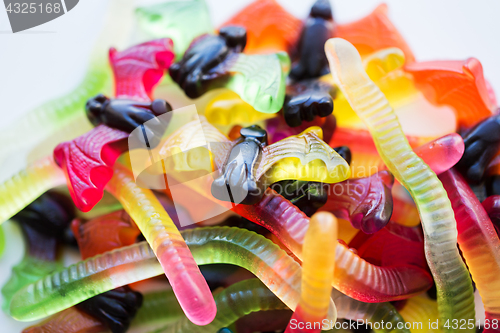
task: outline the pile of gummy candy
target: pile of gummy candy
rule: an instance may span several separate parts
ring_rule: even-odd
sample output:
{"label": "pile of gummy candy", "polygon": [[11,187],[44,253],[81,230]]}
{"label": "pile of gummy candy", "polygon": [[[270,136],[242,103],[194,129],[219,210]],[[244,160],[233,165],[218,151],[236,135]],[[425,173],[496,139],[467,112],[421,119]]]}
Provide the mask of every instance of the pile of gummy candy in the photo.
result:
{"label": "pile of gummy candy", "polygon": [[[44,320],[22,332],[310,332],[456,332],[500,332],[500,119],[494,94],[478,60],[417,62],[405,41],[388,18],[385,4],[360,20],[346,24],[335,23],[329,0],[315,0],[306,19],[295,18],[274,0],[256,0],[219,27],[213,27],[204,0],[174,0],[134,10],[144,42],[125,49],[107,48],[126,31],[127,18],[115,19],[130,1],[112,0],[110,15],[116,27],[107,27],[93,53],[90,69],[81,85],[72,93],[37,108],[0,136],[9,145],[0,152],[3,160],[12,152],[29,151],[26,166],[0,186],[0,221],[14,220],[22,229],[27,249],[2,289],[2,310],[18,321]],[[455,123],[441,124],[430,131],[404,132],[398,118],[409,109],[411,113],[452,114]],[[83,261],[64,267],[64,252],[77,250]],[[485,308],[476,318],[474,293]]]}

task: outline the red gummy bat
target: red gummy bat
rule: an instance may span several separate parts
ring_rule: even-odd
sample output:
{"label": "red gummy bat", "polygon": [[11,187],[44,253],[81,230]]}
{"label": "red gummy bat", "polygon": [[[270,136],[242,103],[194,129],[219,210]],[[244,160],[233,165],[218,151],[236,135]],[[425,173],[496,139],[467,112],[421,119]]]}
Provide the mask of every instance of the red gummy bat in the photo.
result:
{"label": "red gummy bat", "polygon": [[[73,140],[59,144],[54,151],[54,158],[56,162],[63,170],[66,176],[69,191],[76,206],[83,212],[90,211],[102,198],[104,188],[113,175],[113,166],[118,157],[128,149],[127,144],[128,133],[120,130],[111,128],[102,124],[85,134]],[[151,101],[153,89],[161,79],[166,69],[170,66],[174,59],[173,44],[170,39],[166,38],[151,41],[134,46],[118,53],[114,48],[110,49],[109,56],[115,79],[115,98],[146,102]]]}

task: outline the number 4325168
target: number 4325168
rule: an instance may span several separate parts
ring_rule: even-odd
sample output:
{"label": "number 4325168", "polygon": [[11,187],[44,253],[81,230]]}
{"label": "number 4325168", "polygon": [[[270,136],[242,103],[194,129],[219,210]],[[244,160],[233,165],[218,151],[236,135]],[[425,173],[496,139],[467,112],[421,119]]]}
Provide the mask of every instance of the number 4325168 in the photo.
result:
{"label": "number 4325168", "polygon": [[56,2],[56,3],[37,4],[35,3],[9,3],[5,10],[9,13],[17,13],[15,14],[22,13],[60,13],[61,9],[61,4]]}

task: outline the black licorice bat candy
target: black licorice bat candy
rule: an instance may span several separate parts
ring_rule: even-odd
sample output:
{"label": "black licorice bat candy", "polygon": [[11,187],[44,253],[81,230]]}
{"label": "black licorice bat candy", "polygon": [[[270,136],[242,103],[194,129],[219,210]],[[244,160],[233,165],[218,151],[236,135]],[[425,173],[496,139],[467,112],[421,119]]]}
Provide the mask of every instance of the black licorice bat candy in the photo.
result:
{"label": "black licorice bat candy", "polygon": [[262,149],[267,143],[267,132],[257,125],[254,125],[249,127],[243,128],[239,131],[241,136],[238,143],[232,147],[227,160],[223,168],[222,173],[212,184],[211,191],[213,196],[220,200],[236,203],[247,204],[252,204],[258,202],[262,196],[264,191],[259,185],[255,176],[255,169],[262,153]]}

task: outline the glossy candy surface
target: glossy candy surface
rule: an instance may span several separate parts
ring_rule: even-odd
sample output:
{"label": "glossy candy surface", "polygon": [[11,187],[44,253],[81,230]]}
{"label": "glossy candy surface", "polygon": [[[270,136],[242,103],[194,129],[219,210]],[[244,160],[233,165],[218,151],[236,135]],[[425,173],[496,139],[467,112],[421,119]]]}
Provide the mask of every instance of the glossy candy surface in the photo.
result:
{"label": "glossy candy surface", "polygon": [[[85,222],[80,219],[73,220],[72,225],[72,229],[78,244],[83,260],[108,251],[135,243],[136,239],[140,232],[127,214],[123,211],[118,211],[105,215],[101,216]],[[78,309],[93,317],[98,319],[103,323],[114,333],[122,333],[128,330],[131,322],[142,303],[142,294],[133,290],[128,285],[95,296],[76,305]]]}
{"label": "glossy candy surface", "polygon": [[[123,285],[128,284],[162,274],[162,268],[158,263],[153,252],[145,241],[133,245],[112,251],[76,264],[54,274],[46,276],[41,282],[26,287],[16,294],[10,306],[12,316],[19,320],[31,320],[55,313],[95,295]],[[252,272],[279,298],[288,306],[295,308],[300,297],[301,266],[269,240],[261,236],[243,229],[222,227],[211,227],[183,231],[182,234],[192,253],[198,265],[220,263],[237,265],[245,268]],[[75,270],[79,270],[79,275],[71,276],[69,281],[60,278]],[[95,287],[91,290],[83,290],[79,287],[90,283]],[[50,285],[42,281],[53,281]],[[333,318],[334,314],[329,313],[329,318]],[[60,295],[63,289],[66,296]],[[94,269],[95,265],[99,265],[99,269]]]}
{"label": "glossy candy surface", "polygon": [[212,321],[216,312],[215,303],[206,282],[200,272],[187,246],[172,220],[150,190],[139,188],[135,182],[131,172],[124,167],[116,165],[113,178],[106,188],[122,203],[127,212],[133,219],[153,249],[176,295],[181,306],[189,319],[199,325],[206,325]]}
{"label": "glossy candy surface", "polygon": [[[19,147],[31,149],[26,161],[38,161],[0,185],[0,223],[11,218],[21,224],[27,251],[2,290],[4,311],[17,320],[28,321],[51,317],[25,330],[32,333],[153,332],[320,332],[329,323],[360,320],[378,325],[373,332],[475,332],[475,327],[474,294],[476,285],[488,320],[500,320],[500,239],[500,175],[500,125],[495,95],[478,60],[417,62],[407,43],[387,16],[387,5],[381,5],[365,17],[351,23],[337,24],[329,0],[313,0],[310,12],[298,18],[288,12],[275,0],[256,0],[215,30],[205,0],[165,0],[134,11],[141,30],[131,38],[142,43],[119,52],[111,47],[109,58],[116,85],[110,87],[103,54],[92,57],[92,70],[79,90],[25,119],[26,126],[15,126],[1,136],[8,144],[0,150],[0,159]],[[122,50],[121,40],[128,32],[124,24],[111,22],[105,32],[106,50],[112,40]],[[68,250],[62,244],[79,248],[83,260],[63,269]],[[116,16],[132,15],[130,0],[111,1]],[[46,191],[66,182],[72,199]],[[24,151],[15,153],[24,164]],[[499,331],[492,324],[485,332]],[[53,156],[40,159],[53,149]]]}
{"label": "glossy candy surface", "polygon": [[337,222],[335,217],[330,213],[321,212],[313,215],[310,222],[309,227],[304,240],[303,251],[301,298],[295,311],[285,332],[305,332],[299,328],[291,321],[294,320],[305,325],[313,323],[315,329],[310,329],[304,331],[308,332],[315,333],[322,331],[316,327],[322,327],[323,321],[326,317],[332,288],[333,276],[335,265],[335,254],[337,243]]}
{"label": "glossy candy surface", "polygon": [[290,78],[297,80],[316,78],[329,72],[328,63],[324,50],[324,43],[334,35],[335,29],[332,10],[329,0],[316,0],[312,7],[308,17],[305,21],[298,44],[299,56],[297,63],[293,65],[290,74]]}
{"label": "glossy candy surface", "polygon": [[[500,319],[500,304],[497,285],[500,272],[500,241],[494,226],[483,207],[465,180],[457,171],[452,169],[439,176],[447,192],[453,207],[457,223],[458,235],[458,244],[465,259],[470,272],[483,301],[487,320]],[[497,330],[485,330],[489,333]]]}
{"label": "glossy candy surface", "polygon": [[153,133],[149,134],[147,138],[161,137],[162,133],[160,132],[161,128],[160,120],[158,120],[158,130],[155,134],[155,124],[151,120],[173,109],[165,100],[157,99],[150,103],[124,99],[110,99],[100,93],[99,95],[87,101],[86,108],[87,116],[94,126],[104,124],[110,127],[129,133],[141,125],[147,123],[146,131],[153,131]]}
{"label": "glossy candy surface", "polygon": [[[334,275],[333,286],[338,290],[353,298],[366,302],[381,302],[406,298],[428,289],[432,285],[432,280],[427,271],[415,266],[399,265],[386,267],[373,265],[361,258],[347,247],[344,242],[339,241],[336,250],[336,265]],[[253,206],[238,205],[232,210],[250,220],[267,228],[298,258],[302,258],[302,246],[309,223],[309,219],[295,206],[272,190],[267,189],[261,201]]]}
{"label": "glossy candy surface", "polygon": [[405,321],[409,323],[422,323],[422,325],[413,325],[411,332],[414,333],[436,333],[440,332],[439,328],[435,327],[435,325],[431,325],[432,327],[427,326],[423,323],[435,322],[439,319],[438,315],[438,311],[437,302],[428,298],[427,299],[424,295],[421,295],[408,299],[402,310],[400,312]]}
{"label": "glossy candy surface", "polygon": [[100,321],[89,315],[79,310],[75,307],[71,307],[71,308],[64,310],[33,326],[27,328],[21,333],[55,333],[59,332],[72,333],[98,333],[108,329]]}
{"label": "glossy candy surface", "polygon": [[369,177],[364,178],[350,179],[333,185],[328,188],[328,200],[321,210],[333,212],[340,217],[350,221],[353,227],[369,234],[373,233],[384,227],[389,221],[392,215],[393,203],[391,189],[394,182],[394,177],[388,171],[381,171]]}
{"label": "glossy candy surface", "polygon": [[142,304],[142,294],[132,290],[129,286],[124,286],[101,294],[76,305],[76,308],[98,319],[102,322],[114,333],[123,333],[127,331],[131,321]]}
{"label": "glossy candy surface", "polygon": [[139,235],[140,231],[128,215],[122,210],[114,212],[86,221],[79,219],[73,220],[71,227],[77,241],[82,258],[85,259],[114,249],[133,244]]}
{"label": "glossy candy surface", "polygon": [[65,181],[64,174],[55,163],[51,155],[32,164],[9,179],[0,185],[0,223],[4,222],[20,211],[49,189],[64,184]]}
{"label": "glossy candy surface", "polygon": [[374,9],[370,14],[363,18],[354,22],[337,26],[335,37],[339,37],[345,39],[355,46],[359,53],[364,56],[373,52],[390,47],[396,47],[403,51],[407,62],[410,63],[414,61],[414,55],[406,42],[395,26],[391,22],[387,15],[388,9],[387,5],[381,4]]}
{"label": "glossy candy surface", "polygon": [[274,116],[273,114],[268,114],[260,112],[254,109],[254,107],[241,99],[238,94],[230,90],[222,92],[218,95],[207,104],[204,115],[211,124],[226,126],[234,124],[239,124],[244,126],[251,125]]}
{"label": "glossy candy surface", "polygon": [[430,169],[412,150],[402,131],[394,112],[385,97],[365,73],[358,53],[351,43],[341,39],[333,39],[326,43],[325,48],[330,64],[332,73],[340,88],[355,111],[364,121],[372,134],[379,153],[391,172],[411,193],[419,210],[426,239],[426,256],[437,286],[440,317],[444,321],[448,319],[474,319],[473,293],[470,277],[456,247],[457,234],[454,215],[445,191],[436,176]]}
{"label": "glossy candy surface", "polygon": [[258,111],[265,113],[277,113],[283,104],[285,89],[285,76],[289,69],[290,60],[286,53],[282,53],[263,55],[246,55],[241,53],[246,44],[246,30],[238,26],[227,26],[220,29],[219,35],[203,35],[194,40],[180,61],[174,64],[168,69],[172,78],[183,90],[189,98],[198,98],[212,88],[225,87],[235,92],[246,102],[251,105]]}
{"label": "glossy candy surface", "polygon": [[[71,141],[59,144],[54,151],[54,158],[58,164],[65,172],[71,196],[79,209],[86,212],[93,208],[102,197],[104,188],[111,177],[113,173],[112,167],[119,155],[127,150],[127,141],[128,133],[101,124],[87,133]],[[167,38],[148,42],[132,47],[119,53],[114,49],[110,49],[110,60],[115,76],[115,97],[119,99],[135,100],[141,102],[150,101],[152,90],[162,77],[164,69],[169,67],[174,57],[171,40]]]}
{"label": "glossy candy surface", "polygon": [[486,169],[491,161],[500,150],[500,115],[494,115],[482,121],[469,131],[468,131],[464,137],[465,151],[463,156],[459,162],[457,167],[470,182],[479,183],[482,179]]}
{"label": "glossy candy surface", "polygon": [[284,9],[276,0],[256,0],[243,9],[221,26],[238,25],[245,27],[247,31],[247,45],[245,52],[252,53],[264,53],[284,51],[288,51],[293,48],[300,35],[300,30],[302,22]]}
{"label": "glossy candy surface", "polygon": [[285,180],[273,184],[271,188],[288,200],[308,216],[311,216],[327,202],[328,196],[323,183],[311,182],[295,180]]}
{"label": "glossy candy surface", "polygon": [[[88,260],[85,264],[81,263],[68,268],[61,272],[44,278],[62,282],[57,288],[45,286],[38,283],[34,290],[30,288],[26,288],[16,295],[16,300],[11,308],[13,315],[20,319],[35,318],[40,315],[40,311],[55,312],[91,295],[80,292],[75,284],[92,281],[95,288],[91,293],[100,293],[121,285],[162,274],[161,268],[147,244],[143,242],[108,253]],[[199,264],[218,263],[230,263],[246,267],[251,271],[275,293],[286,304],[296,297],[296,301],[290,306],[296,306],[299,297],[298,290],[300,283],[300,266],[268,240],[244,230],[240,230],[236,228],[225,228],[213,227],[195,230],[184,231],[183,235]],[[390,304],[363,303],[352,299],[334,290],[331,297],[337,305],[339,319],[343,318],[355,320],[362,319],[372,322],[383,320],[392,322],[394,326],[403,320]],[[77,268],[81,266],[80,273],[84,276],[80,282],[77,280],[64,282],[56,277]],[[38,304],[34,313],[25,313],[26,309],[17,308],[21,298],[25,298],[25,306],[31,302],[43,302]],[[85,271],[85,266],[94,265],[98,262],[102,263],[99,272],[93,272]],[[61,297],[57,289],[62,288],[67,291],[67,297]],[[233,250],[240,251],[249,255],[241,256],[231,254]],[[109,276],[113,277],[115,286],[111,286],[107,280]],[[52,304],[47,303],[51,294],[55,299]],[[206,252],[208,243],[213,251]],[[47,309],[48,305],[52,305],[52,309]],[[277,262],[285,265],[276,266]],[[382,330],[379,332],[389,332],[389,330]],[[267,267],[264,271],[261,267]]]}
{"label": "glossy candy surface", "polygon": [[13,267],[11,275],[7,282],[3,285],[1,291],[3,299],[2,306],[3,311],[8,313],[9,304],[12,297],[18,290],[50,273],[62,268],[62,261],[58,253],[58,247],[63,237],[64,231],[68,226],[74,216],[74,211],[71,205],[71,199],[60,193],[56,192],[47,192],[33,202],[12,218],[19,223],[22,229],[26,245],[26,249],[22,260]]}
{"label": "glossy candy surface", "polygon": [[197,98],[206,93],[213,82],[218,79],[220,80],[228,72],[219,71],[209,72],[219,65],[233,58],[235,54],[241,53],[245,47],[246,43],[246,32],[244,28],[237,26],[228,26],[220,30],[218,35],[203,35],[197,38],[193,41],[180,61],[170,66],[169,71],[171,77],[182,89],[189,98]]}
{"label": "glossy candy surface", "polygon": [[194,38],[204,34],[213,32],[213,30],[207,6],[205,0],[190,0],[186,1],[180,0],[171,0],[160,3],[137,8],[135,12],[139,26],[143,30],[153,38],[163,38],[167,35],[173,42],[176,59],[180,59],[187,49]]}
{"label": "glossy candy surface", "polygon": [[464,61],[440,61],[415,63],[407,64],[404,70],[412,75],[417,87],[429,101],[438,105],[450,105],[456,113],[458,126],[469,128],[493,114],[496,106],[488,93],[481,63],[476,58],[471,58]]}
{"label": "glossy candy surface", "polygon": [[334,107],[334,103],[331,94],[334,88],[330,85],[319,81],[311,81],[313,82],[301,83],[297,83],[288,89],[283,108],[283,113],[286,123],[291,127],[296,127],[301,125],[303,121],[313,121],[316,116],[321,117],[326,117],[332,114]]}
{"label": "glossy candy surface", "polygon": [[482,205],[489,217],[495,228],[498,237],[500,237],[500,195],[492,195],[482,202]]}
{"label": "glossy candy surface", "polygon": [[[215,297],[218,312],[213,322],[206,326],[202,327],[194,325],[186,319],[181,319],[174,324],[162,329],[157,332],[170,333],[192,333],[215,332],[221,327],[228,326],[240,318],[253,312],[280,309],[286,309],[286,306],[265,286],[257,279],[250,279],[244,281],[238,282],[221,291]],[[218,332],[231,332],[227,329],[222,329]]]}
{"label": "glossy candy surface", "polygon": [[249,127],[243,128],[239,131],[241,136],[237,143],[233,146],[225,164],[221,176],[215,179],[212,184],[211,191],[213,196],[220,200],[244,204],[251,204],[259,201],[263,190],[257,183],[256,171],[257,163],[261,156],[263,147],[267,144],[267,132],[257,125],[254,125]]}

